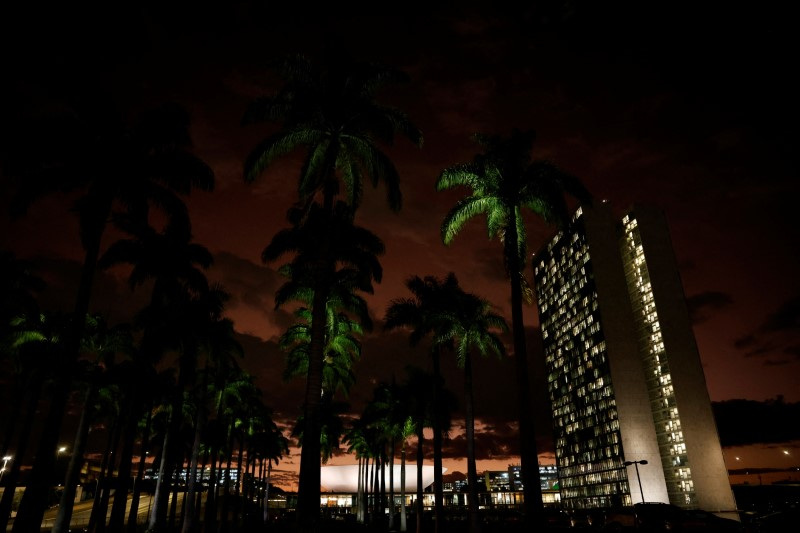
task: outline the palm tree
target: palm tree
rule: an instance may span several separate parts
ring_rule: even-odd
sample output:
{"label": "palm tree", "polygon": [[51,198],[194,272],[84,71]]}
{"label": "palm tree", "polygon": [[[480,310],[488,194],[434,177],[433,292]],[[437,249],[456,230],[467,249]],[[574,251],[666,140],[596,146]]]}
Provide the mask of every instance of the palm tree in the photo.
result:
{"label": "palm tree", "polygon": [[[412,298],[398,298],[391,301],[385,315],[384,330],[387,331],[402,327],[410,328],[409,341],[412,346],[417,345],[424,337],[432,336],[430,348],[434,379],[432,392],[434,405],[443,405],[439,401],[443,379],[441,375],[440,362],[442,343],[438,340],[445,337],[445,333],[452,325],[453,302],[460,296],[461,292],[455,275],[451,273],[441,280],[433,276],[422,278],[415,276],[409,277],[405,284],[412,294]],[[433,417],[434,472],[434,510],[437,526],[443,523],[442,438],[444,432],[438,426],[438,417]]]}
{"label": "palm tree", "polygon": [[19,259],[12,253],[0,250],[0,362],[10,367],[3,372],[4,377],[9,375],[11,383],[5,384],[11,392],[9,396],[11,404],[9,410],[10,415],[3,431],[4,437],[0,446],[0,457],[8,456],[17,423],[21,419],[20,413],[27,390],[27,378],[34,366],[32,361],[24,361],[19,351],[20,334],[27,329],[23,325],[36,318],[42,318],[34,293],[44,289],[44,281],[33,273],[31,264],[27,261]]}
{"label": "palm tree", "polygon": [[[58,512],[53,528],[53,533],[68,531],[80,472],[82,468],[91,424],[94,420],[95,410],[95,401],[102,387],[113,386],[120,388],[127,408],[133,409],[135,405],[132,392],[139,389],[131,386],[135,376],[130,370],[132,366],[129,361],[116,362],[117,355],[130,356],[133,352],[133,338],[129,325],[123,323],[109,328],[102,316],[96,315],[87,317],[86,332],[82,346],[82,352],[91,355],[92,359],[82,360],[86,385],[84,404],[75,438],[65,479]],[[125,477],[124,469],[128,465],[124,449],[121,455],[119,478]]]}
{"label": "palm tree", "polygon": [[410,415],[403,423],[400,434],[401,442],[401,478],[400,482],[401,490],[401,502],[400,525],[400,531],[405,532],[407,528],[406,487],[406,448],[408,439],[414,434],[414,425],[413,420]]}
{"label": "palm tree", "polygon": [[460,200],[446,215],[441,226],[441,234],[444,244],[449,245],[468,220],[481,213],[486,216],[489,238],[499,237],[503,244],[503,259],[511,287],[512,326],[519,407],[520,448],[526,515],[531,516],[543,509],[538,467],[538,456],[532,419],[529,415],[531,409],[528,376],[527,352],[522,311],[523,298],[530,295],[524,272],[527,249],[526,234],[522,211],[525,207],[549,223],[564,224],[568,219],[568,209],[565,192],[583,202],[590,202],[591,196],[578,179],[560,170],[547,161],[531,160],[530,154],[535,132],[514,130],[509,138],[476,134],[473,138],[485,151],[474,156],[472,161],[447,168],[441,172],[436,184],[437,191],[463,186],[471,190],[470,195]]}
{"label": "palm tree", "polygon": [[[243,347],[236,341],[232,322],[226,319],[218,323],[220,330],[219,335],[213,335],[209,338],[220,340],[210,345],[214,348],[213,353],[222,357],[214,357],[214,365],[211,369],[213,379],[209,385],[208,394],[213,400],[214,418],[209,421],[209,432],[211,462],[208,494],[206,502],[205,517],[206,529],[213,529],[216,524],[218,491],[220,483],[217,474],[221,464],[221,453],[228,450],[224,449],[228,440],[228,429],[231,404],[241,400],[243,391],[252,386],[252,376],[240,368],[235,357],[243,357]],[[221,482],[227,486],[227,479]]]}
{"label": "palm tree", "polygon": [[[206,430],[208,419],[208,402],[213,396],[214,389],[210,389],[209,382],[216,365],[228,366],[234,357],[243,357],[243,349],[235,338],[232,320],[221,317],[220,299],[224,302],[229,296],[218,287],[209,294],[215,295],[202,304],[202,308],[192,326],[194,330],[189,341],[198,343],[198,355],[206,355],[206,363],[201,382],[194,385],[195,430],[194,440],[190,461],[190,475],[186,496],[187,502],[182,531],[187,533],[195,529],[197,518],[195,511],[195,503],[197,468],[200,450],[201,440]],[[209,497],[207,505],[213,503]],[[209,492],[213,485],[209,484]]]}
{"label": "palm tree", "polygon": [[[346,396],[355,381],[355,376],[352,371],[352,364],[359,359],[361,354],[361,343],[357,336],[363,334],[364,329],[360,323],[350,318],[347,314],[331,310],[328,314],[328,325],[326,333],[326,343],[323,373],[323,394],[332,396],[340,389]],[[284,374],[284,379],[307,375],[308,371],[311,324],[311,311],[304,307],[295,310],[295,315],[300,321],[289,327],[279,340],[279,347],[287,353],[287,364]],[[329,308],[333,307],[329,301]]]}
{"label": "palm tree", "polygon": [[[10,357],[14,375],[21,388],[17,391],[22,401],[15,407],[14,418],[22,423],[16,428],[10,424],[5,428],[9,432],[5,440],[11,445],[16,437],[16,450],[26,450],[32,433],[37,408],[43,388],[52,377],[60,356],[64,333],[70,329],[71,315],[55,313],[35,313],[31,315],[21,315],[12,320],[4,343]],[[11,514],[13,499],[23,460],[22,453],[18,453],[12,460],[8,469],[3,476],[3,484],[6,488],[0,501],[0,529],[5,529]]]}
{"label": "palm tree", "polygon": [[273,461],[277,465],[284,455],[289,454],[289,440],[272,420],[268,420],[264,434],[264,446],[261,451],[262,455],[267,461],[267,479],[265,484],[264,501],[264,514],[263,518],[265,524],[269,522],[269,488],[272,477],[272,465]]}
{"label": "palm tree", "polygon": [[449,340],[453,343],[459,366],[464,369],[465,424],[466,430],[469,498],[468,502],[470,531],[477,532],[479,528],[478,513],[478,482],[475,455],[473,383],[471,354],[474,349],[485,356],[489,351],[499,355],[505,355],[505,347],[495,331],[507,331],[505,319],[491,311],[491,306],[486,300],[469,293],[463,293],[452,301],[453,308],[451,328],[443,332],[445,336],[441,341]]}
{"label": "palm tree", "polygon": [[357,283],[353,285],[362,291],[372,292],[372,281],[380,282],[383,271],[377,258],[385,249],[379,238],[367,230],[353,224],[352,211],[343,203],[339,201],[330,215],[315,203],[311,207],[306,218],[299,209],[291,209],[288,217],[293,226],[277,233],[261,255],[265,262],[273,261],[285,254],[294,254],[289,267],[294,281],[300,284],[310,283],[313,290],[308,369],[304,405],[304,445],[301,452],[300,484],[298,494],[298,518],[314,524],[318,518],[320,477],[320,411],[323,386],[328,304],[337,280],[337,270],[350,269]]}
{"label": "palm tree", "polygon": [[286,82],[277,94],[260,98],[250,104],[243,117],[244,125],[265,121],[282,121],[282,127],[278,132],[260,142],[251,152],[245,162],[245,181],[252,182],[278,158],[303,147],[306,151],[298,185],[299,201],[307,207],[318,193],[322,193],[324,209],[329,212],[333,211],[335,197],[340,193],[339,180],[344,184],[348,203],[355,209],[360,205],[364,178],[370,179],[375,187],[380,181],[385,184],[390,208],[397,211],[401,205],[399,176],[390,159],[377,147],[376,140],[390,146],[398,132],[418,146],[422,146],[422,134],[402,111],[375,102],[376,92],[386,85],[409,81],[404,73],[383,65],[353,62],[346,59],[336,62],[327,69],[321,68],[302,55],[290,55],[272,64]]}
{"label": "palm tree", "polygon": [[396,383],[393,375],[391,383],[379,383],[373,394],[373,400],[368,406],[369,414],[375,418],[379,429],[383,434],[388,442],[389,496],[389,521],[388,526],[390,530],[394,530],[394,507],[395,503],[394,492],[394,463],[397,442],[402,439],[402,431],[408,418],[408,413],[405,403],[405,399],[400,388]]}
{"label": "palm tree", "polygon": [[[401,111],[375,103],[377,90],[387,84],[407,80],[402,72],[380,65],[344,61],[333,64],[328,70],[319,68],[303,56],[294,55],[274,64],[286,82],[277,94],[254,101],[245,112],[242,122],[282,121],[280,130],[257,145],[245,160],[245,181],[252,181],[277,158],[300,148],[306,149],[298,186],[299,217],[312,216],[332,221],[337,218],[336,196],[340,193],[340,181],[344,183],[350,208],[354,211],[360,204],[364,178],[369,178],[374,185],[385,182],[390,209],[397,210],[402,206],[398,174],[391,161],[377,146],[376,141],[391,145],[397,132],[421,146],[423,136]],[[315,280],[309,372],[305,409],[314,411],[318,402],[322,355],[324,350],[323,318],[337,252],[328,243],[334,240],[333,224],[315,224],[321,244],[316,267],[305,277]],[[298,505],[298,518],[314,523],[317,519],[319,488],[319,469],[316,439],[306,439],[316,449],[302,450]],[[314,198],[322,194],[322,214],[314,212]],[[314,416],[306,416],[306,423],[310,426],[316,425]],[[307,436],[318,431],[310,427]],[[310,398],[316,392],[317,398]]]}
{"label": "palm tree", "polygon": [[[320,401],[320,455],[322,463],[325,464],[340,450],[341,438],[345,431],[343,418],[351,407],[348,403],[334,400],[331,394],[323,394]],[[306,426],[303,413],[298,418],[290,436],[297,439],[298,447],[304,447],[304,433]]]}
{"label": "palm tree", "polygon": [[356,509],[356,518],[358,522],[363,524],[365,520],[366,494],[366,484],[363,482],[365,478],[364,474],[367,468],[370,449],[367,439],[367,424],[363,417],[354,420],[349,428],[345,431],[344,440],[348,445],[347,453],[355,455],[358,462],[358,475]]}
{"label": "palm tree", "polygon": [[162,528],[166,519],[167,485],[178,463],[178,436],[182,418],[184,393],[195,386],[197,360],[221,316],[228,296],[220,286],[210,287],[203,271],[211,265],[213,258],[206,248],[191,241],[191,231],[188,221],[167,224],[161,233],[140,220],[129,217],[119,217],[117,221],[120,227],[131,235],[112,244],[99,262],[102,267],[125,263],[132,265],[128,281],[133,289],[152,279],[151,302],[138,318],[146,324],[145,339],[158,338],[160,345],[156,347],[162,353],[172,349],[179,352],[177,385],[172,402],[169,428],[165,436],[165,451],[162,455],[154,505],[151,515],[151,528]]}
{"label": "palm tree", "polygon": [[[236,469],[238,473],[236,483],[233,491],[236,497],[236,504],[233,509],[234,517],[234,523],[238,521],[244,498],[243,484],[244,474],[242,467],[246,444],[252,436],[262,429],[264,421],[269,417],[269,412],[264,405],[261,396],[261,391],[254,385],[252,376],[244,376],[236,390],[235,401],[229,402],[225,411],[225,416],[228,427],[228,457],[227,470],[231,471],[235,440],[238,446]],[[221,512],[222,525],[224,529],[229,519],[230,504],[232,499],[229,483],[226,483],[224,500]]]}
{"label": "palm tree", "polygon": [[74,310],[73,330],[66,336],[64,347],[63,370],[52,394],[52,402],[37,449],[36,460],[14,524],[14,532],[30,531],[40,524],[46,507],[49,473],[53,470],[56,448],[82,336],[83,319],[88,313],[92,287],[103,236],[109,219],[117,204],[126,211],[137,212],[139,217],[146,217],[150,205],[157,205],[172,217],[185,216],[185,208],[177,195],[188,193],[192,188],[213,189],[213,174],[210,168],[189,153],[188,114],[178,106],[168,105],[142,115],[138,123],[130,128],[110,120],[111,113],[71,109],[67,115],[80,118],[70,124],[74,128],[55,146],[37,147],[37,160],[9,166],[23,178],[14,205],[20,215],[36,197],[51,191],[80,190],[81,194],[74,206],[80,221],[80,238],[85,252]]}
{"label": "palm tree", "polygon": [[417,474],[417,482],[415,503],[416,529],[417,533],[422,533],[423,500],[422,481],[424,451],[424,428],[432,426],[434,406],[432,400],[433,382],[435,378],[431,375],[418,368],[407,367],[408,377],[403,386],[409,391],[408,397],[409,399],[408,406],[417,442],[416,458]]}

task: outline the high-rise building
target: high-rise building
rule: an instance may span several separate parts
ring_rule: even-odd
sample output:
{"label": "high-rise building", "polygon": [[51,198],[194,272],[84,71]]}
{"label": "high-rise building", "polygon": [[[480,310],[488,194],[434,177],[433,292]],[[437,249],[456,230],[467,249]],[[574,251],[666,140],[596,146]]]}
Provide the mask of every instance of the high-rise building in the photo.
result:
{"label": "high-rise building", "polygon": [[636,205],[618,221],[607,203],[590,207],[579,207],[568,227],[559,232],[533,257],[534,276],[546,365],[548,390],[553,414],[557,465],[562,503],[569,508],[593,508],[641,502],[667,502],[687,508],[698,507],[714,511],[731,511],[735,506],[702,368],[665,219],[659,210]]}

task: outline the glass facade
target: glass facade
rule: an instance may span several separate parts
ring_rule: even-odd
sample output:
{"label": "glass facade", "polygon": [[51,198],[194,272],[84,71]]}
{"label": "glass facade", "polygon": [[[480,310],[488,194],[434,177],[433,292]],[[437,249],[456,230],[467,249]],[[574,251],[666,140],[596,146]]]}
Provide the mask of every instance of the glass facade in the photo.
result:
{"label": "glass facade", "polygon": [[696,499],[680,418],[673,388],[668,356],[662,336],[662,328],[652,290],[648,268],[637,220],[632,213],[622,219],[623,229],[622,256],[640,352],[642,356],[646,380],[667,487],[670,502],[677,505],[695,505]]}
{"label": "glass facade", "polygon": [[547,246],[545,253],[534,261],[534,275],[545,355],[548,392],[553,411],[557,465],[562,504],[568,508],[589,508],[631,504],[630,489],[623,457],[618,415],[612,386],[605,339],[600,324],[600,313],[588,244],[582,218],[582,209],[577,209],[568,232],[560,231]]}

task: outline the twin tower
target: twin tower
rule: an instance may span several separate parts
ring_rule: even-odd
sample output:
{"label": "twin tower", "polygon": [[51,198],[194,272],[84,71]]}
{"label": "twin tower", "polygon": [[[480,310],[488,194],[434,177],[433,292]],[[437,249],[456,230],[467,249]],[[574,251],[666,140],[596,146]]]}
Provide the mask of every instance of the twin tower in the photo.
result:
{"label": "twin tower", "polygon": [[562,505],[569,508],[593,508],[647,502],[667,502],[686,508],[701,508],[711,511],[730,511],[736,508],[666,222],[660,210],[636,205],[618,220],[607,203],[577,209],[569,226],[560,232],[533,257],[534,276],[546,365],[546,376],[554,423],[556,454]]}

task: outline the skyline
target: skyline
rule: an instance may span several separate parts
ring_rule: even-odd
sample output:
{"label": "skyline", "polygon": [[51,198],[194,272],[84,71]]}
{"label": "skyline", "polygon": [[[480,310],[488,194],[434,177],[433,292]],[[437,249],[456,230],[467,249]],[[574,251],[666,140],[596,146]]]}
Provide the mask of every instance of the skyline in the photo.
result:
{"label": "skyline", "polygon": [[[437,234],[445,213],[466,191],[435,192],[432,185],[442,168],[470,160],[479,147],[468,139],[473,132],[508,134],[512,127],[538,131],[533,158],[547,158],[582,180],[597,199],[607,199],[618,212],[637,202],[654,204],[666,213],[712,402],[735,399],[800,401],[800,282],[798,278],[800,233],[792,204],[799,190],[791,153],[798,134],[790,129],[797,111],[796,84],[788,75],[788,23],[778,12],[751,14],[733,10],[684,13],[643,8],[625,13],[578,6],[570,15],[559,1],[506,13],[468,5],[458,9],[432,8],[426,15],[403,11],[392,16],[321,11],[304,16],[288,7],[262,12],[257,4],[239,2],[218,11],[169,11],[157,16],[145,6],[124,13],[108,12],[105,25],[94,25],[80,13],[52,11],[35,27],[23,12],[5,38],[25,37],[6,50],[12,75],[3,107],[3,145],[12,145],[14,120],[81,89],[105,96],[126,114],[165,100],[176,100],[190,111],[194,151],[214,169],[218,185],[213,193],[195,193],[188,199],[195,241],[210,248],[216,260],[207,275],[233,293],[227,310],[247,348],[243,366],[259,376],[266,401],[285,422],[294,419],[303,381],[281,382],[282,357],[273,341],[291,321],[290,309],[273,311],[272,296],[280,281],[274,264],[262,265],[259,254],[275,233],[286,226],[285,212],[294,200],[296,168],[288,160],[247,186],[240,175],[243,158],[269,128],[239,125],[246,103],[278,87],[265,68],[267,60],[295,50],[319,55],[332,44],[407,71],[412,82],[381,95],[378,100],[402,108],[422,130],[426,142],[420,150],[401,140],[387,151],[399,169],[405,205],[397,215],[387,212],[383,189],[367,190],[356,220],[385,240],[384,278],[368,299],[376,330],[364,340],[362,360],[354,368],[359,380],[349,399],[354,408],[371,396],[373,382],[401,374],[406,361],[425,366],[424,346],[410,351],[405,333],[380,334],[380,322],[389,300],[408,295],[403,283],[408,276],[456,274],[463,288],[487,298],[510,320],[509,296],[498,242],[488,240],[482,221],[475,221],[447,248]],[[80,255],[76,224],[62,197],[39,201],[23,219],[3,219],[2,247],[35,260],[49,282],[48,301],[69,310]],[[504,455],[497,462],[512,462],[514,399],[489,386],[512,377],[511,361],[476,361],[476,403],[484,441],[477,449]],[[130,293],[119,270],[99,279],[92,306],[113,321],[126,320],[145,293]],[[535,252],[554,231],[530,217],[528,251]],[[525,320],[532,355],[539,344],[535,306],[527,306]],[[454,363],[446,357],[446,378],[457,395],[461,389]],[[3,175],[3,211],[8,214],[9,186]],[[532,279],[530,262],[524,274]]]}

